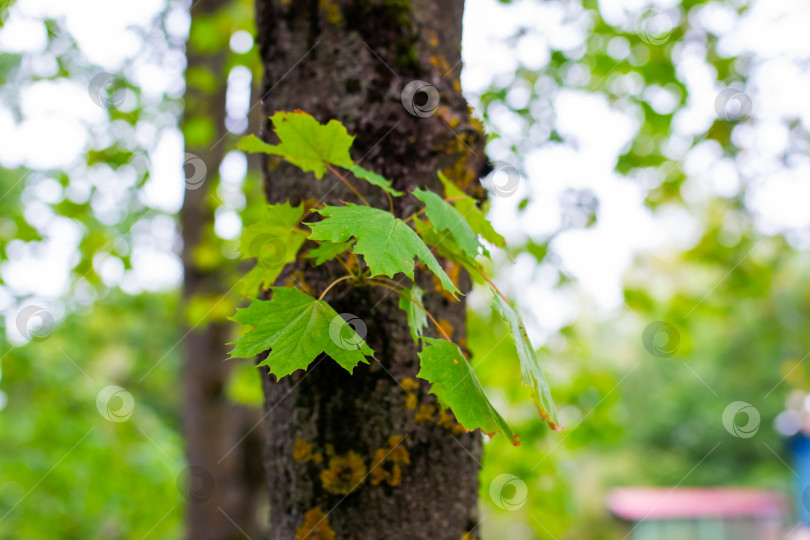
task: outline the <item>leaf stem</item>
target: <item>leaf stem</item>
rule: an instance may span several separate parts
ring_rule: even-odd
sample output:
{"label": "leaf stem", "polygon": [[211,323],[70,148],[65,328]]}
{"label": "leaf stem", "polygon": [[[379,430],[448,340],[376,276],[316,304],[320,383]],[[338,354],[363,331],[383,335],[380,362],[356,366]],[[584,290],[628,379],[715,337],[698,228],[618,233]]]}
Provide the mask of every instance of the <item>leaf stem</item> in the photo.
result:
{"label": "leaf stem", "polygon": [[452,343],[452,340],[433,316],[423,305],[416,301],[410,296],[398,289],[380,281],[370,280],[368,283],[388,289],[409,300],[423,311],[431,321],[443,338]]}
{"label": "leaf stem", "polygon": [[490,278],[484,274],[481,270],[476,268],[476,270],[489,284],[498,295],[508,304],[509,304],[507,299],[498,288]]}
{"label": "leaf stem", "polygon": [[326,294],[333,286],[342,281],[349,279],[353,279],[355,277],[352,275],[346,275],[339,278],[338,278],[328,285],[328,286],[321,294],[318,299],[318,300],[322,300],[323,298]]}
{"label": "leaf stem", "polygon": [[410,221],[414,219],[426,211],[426,208],[423,208],[418,211],[414,213],[404,220],[406,222]]}
{"label": "leaf stem", "polygon": [[336,260],[344,267],[350,276],[357,278],[355,277],[357,277],[349,266],[346,261],[344,261],[339,255],[334,259]]}
{"label": "leaf stem", "polygon": [[355,194],[366,206],[370,206],[368,202],[353,185],[330,164],[327,164],[327,168],[334,174]]}

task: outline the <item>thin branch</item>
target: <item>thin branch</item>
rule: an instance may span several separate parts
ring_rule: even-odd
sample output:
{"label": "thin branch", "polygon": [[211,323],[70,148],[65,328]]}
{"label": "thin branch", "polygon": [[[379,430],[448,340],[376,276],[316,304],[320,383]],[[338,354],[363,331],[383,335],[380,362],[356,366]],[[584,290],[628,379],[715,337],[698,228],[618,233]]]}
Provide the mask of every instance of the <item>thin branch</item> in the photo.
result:
{"label": "thin branch", "polygon": [[353,279],[355,277],[352,275],[347,275],[339,278],[333,281],[321,294],[318,299],[319,300],[323,299],[323,298],[326,294],[333,286],[342,281],[349,279]]}
{"label": "thin branch", "polygon": [[327,164],[327,168],[341,180],[366,206],[370,206],[368,202],[353,185],[330,164]]}
{"label": "thin branch", "polygon": [[394,280],[384,276],[375,276],[373,279],[377,281],[382,281],[386,282],[391,285],[400,289],[403,289],[402,285],[398,282]]}
{"label": "thin branch", "polygon": [[406,222],[410,221],[414,219],[426,211],[426,208],[423,208],[418,211],[414,213],[404,220]]}
{"label": "thin branch", "polygon": [[490,285],[497,294],[508,304],[509,304],[507,299],[501,292],[491,279],[483,273],[480,269],[476,268],[476,270]]}
{"label": "thin branch", "polygon": [[339,255],[334,259],[338,261],[351,276],[356,278],[357,277],[349,266],[346,261],[344,261]]}

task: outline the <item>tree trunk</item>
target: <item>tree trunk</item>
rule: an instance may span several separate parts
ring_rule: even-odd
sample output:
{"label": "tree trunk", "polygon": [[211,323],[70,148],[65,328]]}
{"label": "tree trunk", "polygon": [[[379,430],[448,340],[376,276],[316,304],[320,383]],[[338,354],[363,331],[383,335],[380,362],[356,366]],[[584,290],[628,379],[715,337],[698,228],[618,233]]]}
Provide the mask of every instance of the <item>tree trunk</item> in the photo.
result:
{"label": "tree trunk", "polygon": [[[263,479],[258,434],[253,428],[260,417],[259,411],[230,402],[224,392],[233,363],[226,361],[230,324],[221,317],[211,321],[190,320],[183,333],[184,359],[182,377],[184,394],[183,423],[188,466],[178,480],[178,487],[187,500],[186,537],[190,540],[235,540],[254,535],[264,528],[257,517]],[[205,137],[186,135],[186,187],[184,203],[180,213],[183,244],[182,256],[184,266],[183,313],[194,298],[208,300],[214,305],[228,293],[228,274],[234,272],[232,265],[201,262],[195,254],[200,246],[209,243],[209,249],[218,249],[213,235],[214,203],[211,194],[217,184],[219,167],[226,150],[225,109],[229,34],[222,33],[220,46],[198,50],[192,40],[188,42],[186,89],[183,125],[185,130],[195,123],[209,122],[215,129]],[[231,0],[198,0],[191,9],[192,29],[204,19],[221,16]],[[216,87],[200,84],[201,73],[210,73]]]}
{"label": "tree trunk", "polygon": [[[357,315],[367,327],[367,343],[377,352],[371,365],[359,365],[352,376],[327,357],[321,357],[308,369],[277,381],[262,369],[266,401],[264,464],[271,504],[270,538],[405,539],[457,539],[477,536],[477,494],[482,440],[478,432],[468,433],[438,408],[424,381],[415,389],[410,384],[418,370],[417,351],[396,295],[380,288],[335,286],[325,298],[338,312]],[[304,110],[323,122],[335,117],[356,137],[352,152],[355,160],[391,179],[398,190],[426,187],[442,193],[436,170],[443,170],[458,186],[479,197],[484,193],[476,179],[485,164],[481,124],[473,121],[459,89],[462,0],[294,0],[257,0],[258,41],[265,70],[264,110],[268,116],[277,110]],[[270,203],[311,199],[334,205],[358,200],[334,175],[319,181],[274,158],[268,158],[265,171],[266,191]],[[464,345],[465,305],[440,295],[431,277],[417,267],[417,282],[426,290],[425,307]],[[343,271],[340,266],[313,267],[302,257],[283,274],[279,281],[318,294]],[[402,101],[402,90],[413,80],[425,81],[439,91],[440,103],[434,114],[425,94],[415,96],[415,104],[427,112],[415,111],[412,100]],[[372,206],[388,209],[389,200],[381,190],[355,182]],[[419,207],[410,195],[395,201],[394,214],[403,218]],[[470,291],[469,277],[444,263],[449,274],[457,275],[461,292]],[[268,125],[263,137],[275,143]],[[403,447],[410,463],[404,463]]]}

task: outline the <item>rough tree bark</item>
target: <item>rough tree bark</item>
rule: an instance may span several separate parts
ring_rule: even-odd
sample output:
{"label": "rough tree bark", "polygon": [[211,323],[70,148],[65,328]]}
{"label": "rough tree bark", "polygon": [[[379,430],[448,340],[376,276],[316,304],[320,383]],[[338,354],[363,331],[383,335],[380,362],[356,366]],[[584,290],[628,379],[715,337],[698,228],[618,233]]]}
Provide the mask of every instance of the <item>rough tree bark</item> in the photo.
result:
{"label": "rough tree bark", "polygon": [[[258,508],[263,480],[258,433],[252,429],[260,416],[259,411],[230,402],[224,392],[233,363],[226,361],[230,326],[225,320],[211,322],[195,322],[184,329],[182,379],[184,388],[183,429],[186,442],[186,455],[189,466],[178,480],[178,488],[187,499],[186,538],[193,540],[235,540],[244,538],[243,531],[252,536],[267,528],[260,521]],[[228,293],[228,267],[201,264],[195,254],[213,231],[214,213],[211,192],[216,185],[219,167],[226,150],[225,108],[229,33],[222,33],[220,46],[200,51],[190,40],[187,50],[187,77],[183,126],[196,121],[210,121],[215,131],[203,140],[196,138],[186,139],[186,192],[180,216],[183,245],[182,255],[184,270],[183,306],[196,297],[216,300]],[[232,0],[197,0],[191,10],[192,28],[203,19],[222,15]],[[214,88],[200,83],[200,74],[207,72],[215,83]]]}
{"label": "rough tree bark", "polygon": [[[318,359],[306,373],[298,372],[277,382],[263,369],[266,404],[264,460],[271,506],[271,538],[406,539],[457,539],[477,536],[477,494],[481,442],[479,433],[466,433],[439,411],[424,382],[414,391],[406,380],[418,371],[417,351],[395,294],[379,288],[356,288],[338,285],[325,297],[339,313],[351,313],[366,323],[368,344],[376,351],[377,362],[358,366],[351,376],[327,357]],[[477,179],[487,166],[483,151],[484,139],[480,124],[473,120],[459,88],[462,0],[257,0],[258,41],[265,70],[264,112],[269,116],[276,110],[304,110],[323,122],[335,117],[356,137],[353,158],[390,179],[399,190],[427,187],[442,193],[436,170],[442,170],[460,187],[479,198],[484,194]],[[267,199],[272,203],[310,199],[334,205],[342,201],[359,202],[334,175],[319,181],[274,158],[268,158],[265,173]],[[424,271],[417,281],[427,291],[425,306],[464,344],[465,302],[451,302],[440,293]],[[314,267],[301,257],[279,278],[281,283],[299,286],[317,295],[342,272],[340,266]],[[413,80],[425,81],[437,89],[441,100],[436,113],[422,118],[409,113],[401,100],[403,87]],[[388,200],[381,190],[354,182],[373,206],[388,209]],[[400,465],[401,480],[374,484],[371,469],[377,464],[389,475]],[[394,213],[401,218],[417,209],[417,201],[411,196],[395,201]],[[381,460],[394,447],[406,449],[410,464]],[[459,288],[466,293],[470,287],[469,277],[444,263],[449,274],[458,276]],[[415,95],[416,105],[424,105],[427,95]],[[269,124],[262,135],[275,143]]]}

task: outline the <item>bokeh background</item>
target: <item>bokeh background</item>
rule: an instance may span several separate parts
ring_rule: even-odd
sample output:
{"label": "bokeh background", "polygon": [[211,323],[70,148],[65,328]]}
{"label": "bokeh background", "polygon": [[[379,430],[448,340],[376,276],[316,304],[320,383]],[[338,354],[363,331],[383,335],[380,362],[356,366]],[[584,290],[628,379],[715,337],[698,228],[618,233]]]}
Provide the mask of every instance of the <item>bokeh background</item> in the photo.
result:
{"label": "bokeh background", "polygon": [[[474,368],[496,406],[522,439],[517,449],[498,437],[486,442],[481,481],[482,538],[623,539],[630,529],[607,511],[604,497],[620,486],[732,486],[773,490],[791,498],[783,532],[796,535],[802,514],[810,512],[809,482],[791,449],[808,425],[810,285],[810,136],[810,4],[800,0],[667,1],[613,0],[602,1],[470,0],[464,16],[462,88],[490,135],[488,154],[522,173],[517,193],[492,197],[490,218],[514,249],[497,255],[496,283],[520,307],[549,378],[565,430],[550,433],[527,398],[507,344],[493,348],[491,336],[507,331],[487,312],[485,295],[470,294],[470,349],[481,352]],[[234,144],[256,127],[256,88],[260,74],[251,1],[231,0],[227,17],[203,17],[187,1],[5,0],[0,12],[0,325],[0,538],[180,538],[183,533],[183,438],[180,426],[182,346],[187,330],[225,321],[242,298],[232,289],[244,269],[236,258],[242,223],[252,221],[264,206],[259,170]],[[200,180],[183,147],[218,147],[224,158],[202,174],[212,218],[201,225],[193,255],[198,264],[217,269],[214,292],[184,298],[179,214],[185,196]],[[235,364],[228,381],[228,399],[249,408],[260,408],[259,379],[248,364]],[[219,91],[226,101],[226,125],[215,125],[193,100]],[[223,72],[215,73],[188,60],[201,51],[221,51]]]}

